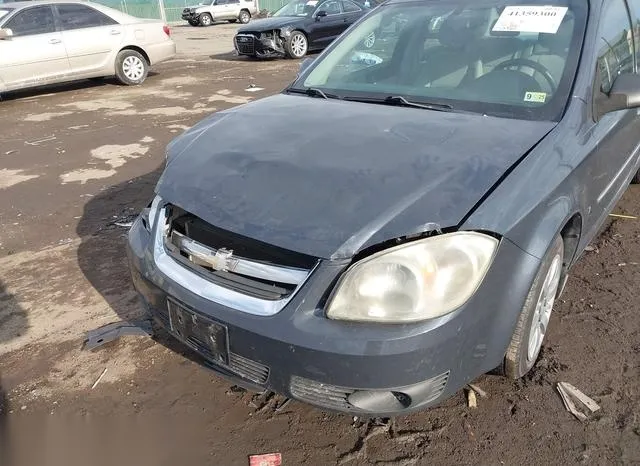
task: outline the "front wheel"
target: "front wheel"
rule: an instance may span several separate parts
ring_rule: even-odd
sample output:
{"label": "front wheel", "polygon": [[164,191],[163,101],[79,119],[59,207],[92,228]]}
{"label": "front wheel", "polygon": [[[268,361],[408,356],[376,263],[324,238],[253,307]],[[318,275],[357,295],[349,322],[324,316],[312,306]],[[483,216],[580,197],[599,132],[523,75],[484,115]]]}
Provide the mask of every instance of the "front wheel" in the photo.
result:
{"label": "front wheel", "polygon": [[127,49],[120,51],[116,57],[115,70],[116,77],[123,85],[138,85],[145,81],[148,74],[148,64],[145,58],[138,52],[134,50]]}
{"label": "front wheel", "polygon": [[201,26],[206,27],[210,26],[213,22],[212,16],[211,15],[207,13],[203,13],[199,18],[199,23]]}
{"label": "front wheel", "polygon": [[245,10],[242,10],[239,15],[239,19],[240,23],[245,24],[249,23],[251,18],[251,16],[249,12]]}
{"label": "front wheel", "polygon": [[286,42],[285,47],[287,54],[290,58],[298,59],[303,57],[306,55],[308,48],[308,44],[306,36],[302,32],[298,31],[293,31],[289,37]]}
{"label": "front wheel", "polygon": [[534,365],[540,352],[548,327],[554,303],[557,296],[563,273],[563,266],[564,246],[562,238],[558,235],[547,253],[540,267],[528,294],[504,360],[504,375],[512,379],[517,379],[522,377],[530,371]]}

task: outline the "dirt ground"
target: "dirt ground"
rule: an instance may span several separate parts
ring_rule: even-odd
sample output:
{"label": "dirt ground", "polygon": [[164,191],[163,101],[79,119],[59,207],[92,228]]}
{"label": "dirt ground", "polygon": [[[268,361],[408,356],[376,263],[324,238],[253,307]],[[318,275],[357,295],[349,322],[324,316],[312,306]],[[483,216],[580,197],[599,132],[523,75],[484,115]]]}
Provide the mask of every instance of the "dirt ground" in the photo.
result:
{"label": "dirt ground", "polygon": [[[180,132],[212,112],[275,93],[293,79],[298,63],[291,61],[256,62],[233,57],[228,41],[234,27],[225,25],[204,29],[177,28],[176,38],[182,54],[174,60],[160,66],[142,87],[124,88],[109,82],[85,82],[7,96],[0,104],[0,322],[0,464],[17,465],[246,465],[248,454],[282,452],[284,465],[315,464],[640,464],[640,309],[637,304],[640,279],[640,219],[614,219],[573,271],[564,295],[554,312],[548,337],[536,369],[524,380],[515,383],[487,375],[475,382],[490,394],[470,410],[462,392],[434,409],[399,419],[363,421],[342,415],[327,414],[294,401],[279,409],[284,399],[241,391],[202,367],[197,358],[165,337],[125,337],[91,352],[80,349],[86,331],[120,319],[135,319],[141,315],[130,282],[124,254],[126,226],[149,199],[163,163],[165,145]],[[602,409],[583,424],[566,412],[554,386],[558,382],[567,381],[598,401]],[[640,188],[632,186],[615,211],[640,216]]]}

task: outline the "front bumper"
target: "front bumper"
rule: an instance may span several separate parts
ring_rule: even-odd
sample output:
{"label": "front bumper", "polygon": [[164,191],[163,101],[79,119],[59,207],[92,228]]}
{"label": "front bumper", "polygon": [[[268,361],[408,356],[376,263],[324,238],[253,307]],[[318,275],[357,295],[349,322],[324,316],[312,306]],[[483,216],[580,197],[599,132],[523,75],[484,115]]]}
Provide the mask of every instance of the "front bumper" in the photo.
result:
{"label": "front bumper", "polygon": [[182,19],[188,21],[197,21],[199,18],[199,14],[189,11],[183,11],[182,15],[181,16]]}
{"label": "front bumper", "polygon": [[325,317],[320,306],[327,291],[348,264],[322,263],[282,310],[269,317],[253,315],[210,301],[173,281],[156,267],[152,248],[153,238],[138,218],[129,232],[128,253],[134,285],[144,305],[154,318],[174,336],[206,358],[206,353],[181,338],[171,327],[167,302],[172,299],[204,318],[223,324],[228,330],[229,359],[225,364],[209,359],[210,368],[236,383],[255,390],[267,389],[327,410],[370,416],[391,416],[409,413],[440,402],[455,393],[476,377],[498,366],[503,358],[524,300],[540,262],[504,238],[501,242],[495,260],[481,287],[466,305],[447,316],[418,324],[398,325],[381,325],[333,321]]}
{"label": "front bumper", "polygon": [[271,35],[263,38],[262,36],[259,37],[253,34],[237,34],[234,38],[234,46],[238,54],[263,58],[282,57],[286,54],[279,38],[274,35]]}

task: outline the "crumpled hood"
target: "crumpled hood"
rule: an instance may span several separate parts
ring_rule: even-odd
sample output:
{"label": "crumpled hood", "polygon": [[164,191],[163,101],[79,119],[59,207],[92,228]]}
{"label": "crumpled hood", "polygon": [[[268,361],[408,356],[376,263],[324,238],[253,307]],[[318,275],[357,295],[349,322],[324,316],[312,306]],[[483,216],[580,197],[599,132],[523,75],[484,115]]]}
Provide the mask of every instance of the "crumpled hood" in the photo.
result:
{"label": "crumpled hood", "polygon": [[457,225],[504,173],[554,127],[556,123],[513,120],[476,115],[440,112],[281,94],[212,115],[177,138],[168,147],[168,163],[156,189],[161,197],[221,228],[277,246],[323,258],[347,258],[366,247],[394,238],[424,231],[430,222],[443,228]]}
{"label": "crumpled hood", "polygon": [[272,17],[253,20],[246,25],[239,27],[237,33],[255,32],[268,31],[282,28],[289,25],[300,22],[306,19],[305,17],[285,16],[280,17]]}

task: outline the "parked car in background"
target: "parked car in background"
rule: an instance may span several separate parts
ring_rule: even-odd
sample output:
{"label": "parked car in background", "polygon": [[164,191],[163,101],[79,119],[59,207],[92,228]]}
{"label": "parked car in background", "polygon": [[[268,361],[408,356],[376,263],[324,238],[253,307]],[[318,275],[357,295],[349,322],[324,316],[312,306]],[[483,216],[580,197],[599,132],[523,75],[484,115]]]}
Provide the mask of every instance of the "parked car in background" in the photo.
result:
{"label": "parked car in background", "polygon": [[258,10],[257,0],[204,0],[198,5],[185,8],[182,13],[182,19],[187,21],[191,26],[211,26],[213,22],[220,21],[239,22],[243,24],[249,23],[253,15],[257,14]]}
{"label": "parked car in background", "polygon": [[121,83],[128,85],[141,84],[146,78],[150,67],[173,57],[176,53],[176,46],[170,35],[170,28],[161,21],[136,18],[107,7],[86,1],[68,0],[10,2],[0,6],[0,93],[8,91],[80,79],[115,76]]}
{"label": "parked car in background", "polygon": [[[640,18],[639,0],[531,0],[515,5],[509,0],[391,0],[373,10],[306,67],[282,93],[208,116],[168,145],[166,165],[149,204],[129,231],[128,250],[134,284],[147,310],[170,334],[206,358],[210,367],[237,383],[258,391],[271,390],[324,409],[369,416],[403,415],[441,402],[486,372],[497,370],[511,379],[523,378],[535,365],[553,319],[552,311],[571,270],[636,175],[640,165],[640,73],[637,67],[640,45],[629,33]],[[362,49],[366,38],[383,24],[387,38],[374,51]],[[365,63],[352,58],[363,52],[379,58]],[[229,138],[239,128],[251,128],[239,138]],[[615,338],[604,333],[593,338]]]}
{"label": "parked car in background", "polygon": [[[323,49],[370,9],[359,3],[349,0],[293,0],[285,5],[268,18],[253,21],[250,25],[239,28],[234,39],[234,45],[238,54],[261,58],[280,57],[301,58],[309,52]],[[367,44],[372,46],[376,38],[372,33],[367,39]]]}

